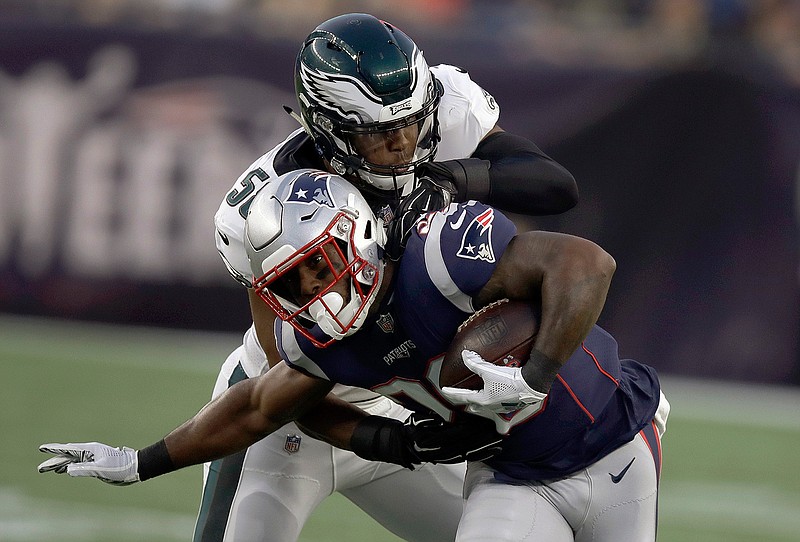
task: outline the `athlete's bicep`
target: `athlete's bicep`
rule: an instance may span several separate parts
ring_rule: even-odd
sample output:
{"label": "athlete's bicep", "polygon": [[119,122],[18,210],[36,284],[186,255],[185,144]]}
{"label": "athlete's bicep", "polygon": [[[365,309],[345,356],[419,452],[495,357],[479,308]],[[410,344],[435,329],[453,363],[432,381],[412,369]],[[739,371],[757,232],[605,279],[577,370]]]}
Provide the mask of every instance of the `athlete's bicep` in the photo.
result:
{"label": "athlete's bicep", "polygon": [[251,288],[247,290],[254,325],[258,339],[266,355],[270,368],[281,361],[281,357],[277,348],[274,331],[275,320],[277,317],[273,310],[260,298],[254,289]]}
{"label": "athlete's bicep", "polygon": [[[510,241],[490,277],[476,297],[476,306],[482,306],[503,297],[522,299],[536,299],[553,292],[557,292],[561,295],[570,295],[590,277],[599,276],[610,281],[610,276],[614,269],[613,259],[600,247],[587,239],[561,233],[543,231],[528,231],[517,235]],[[544,286],[549,286],[551,292],[542,291]]]}
{"label": "athlete's bicep", "polygon": [[610,282],[616,266],[613,258],[600,247],[587,239],[554,232],[532,231],[517,235],[508,246],[492,275],[476,297],[475,306],[479,307],[501,298],[528,299],[541,307],[540,325],[534,345],[535,349],[551,359],[563,363],[580,345],[596,322],[604,305]]}

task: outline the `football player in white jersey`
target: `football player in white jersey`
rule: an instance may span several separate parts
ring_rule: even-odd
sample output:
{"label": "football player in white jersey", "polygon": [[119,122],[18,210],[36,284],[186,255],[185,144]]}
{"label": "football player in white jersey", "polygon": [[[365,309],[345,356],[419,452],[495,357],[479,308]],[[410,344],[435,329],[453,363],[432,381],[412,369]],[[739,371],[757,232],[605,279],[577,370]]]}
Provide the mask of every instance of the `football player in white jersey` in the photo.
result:
{"label": "football player in white jersey", "polygon": [[[214,398],[239,381],[260,375],[280,361],[273,334],[275,315],[252,290],[250,264],[243,244],[245,219],[254,196],[275,177],[300,168],[317,168],[342,175],[356,184],[383,221],[389,225],[387,250],[392,258],[399,258],[412,223],[424,212],[445,206],[451,200],[477,199],[509,211],[533,214],[555,214],[569,209],[577,202],[577,187],[570,173],[526,139],[504,131],[498,126],[499,108],[492,96],[471,80],[465,71],[445,64],[429,68],[422,53],[410,38],[390,24],[366,14],[344,14],[321,24],[305,39],[296,61],[295,77],[299,114],[287,109],[302,126],[252,164],[236,181],[215,214],[216,245],[231,275],[247,287],[254,324],[244,333],[243,344],[224,361],[213,392]],[[362,458],[313,438],[315,420],[329,419],[346,402],[370,413],[405,421],[411,413],[389,399],[365,390],[339,386],[302,420],[302,428],[292,422],[244,451],[205,466],[203,496],[194,535],[194,541],[296,541],[304,524],[319,503],[334,492],[340,492],[397,536],[410,541],[453,540],[461,513],[464,464],[427,464],[415,470],[407,469],[388,452],[381,462]],[[429,453],[425,460],[439,462],[454,456],[469,457],[472,450],[490,446],[493,437],[478,433],[471,437],[449,433],[447,449]],[[298,191],[297,198],[312,200],[323,195]]]}

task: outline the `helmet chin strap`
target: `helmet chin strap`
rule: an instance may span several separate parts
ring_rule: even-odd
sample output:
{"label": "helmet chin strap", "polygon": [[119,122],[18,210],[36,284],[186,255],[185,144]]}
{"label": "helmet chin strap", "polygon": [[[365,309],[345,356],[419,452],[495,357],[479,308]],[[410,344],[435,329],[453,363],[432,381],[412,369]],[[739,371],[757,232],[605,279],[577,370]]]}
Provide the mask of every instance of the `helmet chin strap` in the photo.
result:
{"label": "helmet chin strap", "polygon": [[[363,168],[363,159],[356,154],[331,158],[330,164],[332,169],[339,175],[356,177],[364,184],[381,193],[385,194],[393,191],[399,194],[402,188],[408,183],[414,181],[414,174],[410,173],[387,175],[381,175],[369,172]],[[381,186],[388,184],[385,180],[391,179],[392,187],[384,188]]]}

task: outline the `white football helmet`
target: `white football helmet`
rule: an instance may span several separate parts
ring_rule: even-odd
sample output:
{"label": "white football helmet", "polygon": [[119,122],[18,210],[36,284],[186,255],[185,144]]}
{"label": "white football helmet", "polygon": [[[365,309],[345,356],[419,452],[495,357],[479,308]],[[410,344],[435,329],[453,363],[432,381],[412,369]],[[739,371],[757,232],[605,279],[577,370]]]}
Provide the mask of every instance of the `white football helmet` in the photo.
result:
{"label": "white football helmet", "polygon": [[[369,186],[382,191],[398,190],[414,179],[414,166],[434,159],[440,137],[437,116],[442,87],[432,74],[422,53],[411,39],[397,28],[370,15],[354,13],[338,16],[321,24],[306,38],[296,60],[295,85],[302,125],[314,140],[319,152],[340,175],[355,175]],[[416,145],[412,155],[401,165],[389,165],[370,162],[363,154],[363,146],[395,136],[401,130],[415,125]],[[356,150],[356,138],[362,143],[362,151]]]}
{"label": "white football helmet", "polygon": [[[324,347],[357,331],[364,322],[381,284],[384,269],[383,254],[385,235],[383,223],[375,216],[359,191],[342,177],[315,169],[301,169],[283,175],[268,183],[255,198],[249,209],[245,227],[245,246],[254,277],[253,286],[258,294],[278,315],[319,347]],[[317,285],[313,290],[303,289],[301,274],[310,269]],[[324,336],[313,330],[313,323],[317,323]]]}

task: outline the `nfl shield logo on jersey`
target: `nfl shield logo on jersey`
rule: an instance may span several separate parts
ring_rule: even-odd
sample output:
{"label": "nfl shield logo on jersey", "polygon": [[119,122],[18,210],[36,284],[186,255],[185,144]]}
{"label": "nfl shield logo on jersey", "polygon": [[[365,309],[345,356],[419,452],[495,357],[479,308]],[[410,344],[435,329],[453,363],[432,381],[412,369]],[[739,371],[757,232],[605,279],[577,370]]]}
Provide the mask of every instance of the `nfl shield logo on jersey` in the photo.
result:
{"label": "nfl shield logo on jersey", "polygon": [[380,315],[376,321],[376,323],[383,332],[389,334],[393,333],[395,328],[393,317],[390,313],[385,313],[387,314]]}
{"label": "nfl shield logo on jersey", "polygon": [[394,217],[394,212],[388,204],[380,208],[376,213],[376,217],[382,220],[384,224],[388,224]]}
{"label": "nfl shield logo on jersey", "polygon": [[286,435],[286,439],[284,447],[285,451],[289,453],[294,453],[299,451],[301,440],[301,436],[294,434]]}

